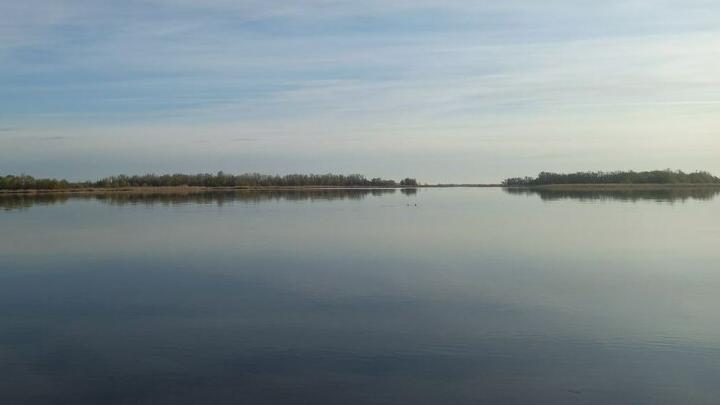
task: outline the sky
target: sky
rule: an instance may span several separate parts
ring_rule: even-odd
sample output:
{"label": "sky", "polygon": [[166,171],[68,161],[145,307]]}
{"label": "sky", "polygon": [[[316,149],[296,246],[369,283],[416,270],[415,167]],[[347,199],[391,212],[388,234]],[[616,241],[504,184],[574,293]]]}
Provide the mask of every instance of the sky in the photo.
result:
{"label": "sky", "polygon": [[507,177],[536,174],[541,171],[678,169],[720,171],[720,2],[713,0],[506,0],[502,1],[404,0],[335,1],[331,0],[22,0],[0,1],[0,174],[18,173],[80,180],[115,174],[191,172],[354,173],[390,178],[415,177],[422,182],[496,182]]}

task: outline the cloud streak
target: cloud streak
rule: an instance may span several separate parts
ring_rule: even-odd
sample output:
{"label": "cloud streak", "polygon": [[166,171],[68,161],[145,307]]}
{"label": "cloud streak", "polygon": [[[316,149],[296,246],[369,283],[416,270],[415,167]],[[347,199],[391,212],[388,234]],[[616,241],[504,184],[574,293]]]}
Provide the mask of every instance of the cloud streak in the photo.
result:
{"label": "cloud streak", "polygon": [[510,171],[534,172],[543,169],[609,169],[617,165],[651,168],[664,158],[663,166],[720,170],[720,166],[697,152],[720,147],[718,109],[720,31],[713,24],[720,5],[705,1],[645,0],[596,2],[571,0],[487,2],[421,0],[392,2],[296,1],[130,1],[112,5],[88,1],[32,1],[0,3],[0,121],[4,128],[23,127],[22,135],[13,137],[13,156],[3,147],[0,157],[10,170],[28,170],[17,153],[34,154],[33,139],[73,139],[67,146],[43,153],[48,166],[74,173],[99,169],[69,162],[78,147],[89,153],[128,158],[127,172],[148,170],[132,154],[163,155],[165,162],[176,167],[194,160],[204,170],[256,170],[233,162],[232,155],[254,153],[253,164],[281,171],[369,171],[361,163],[387,177],[409,172],[443,181],[493,181]]}

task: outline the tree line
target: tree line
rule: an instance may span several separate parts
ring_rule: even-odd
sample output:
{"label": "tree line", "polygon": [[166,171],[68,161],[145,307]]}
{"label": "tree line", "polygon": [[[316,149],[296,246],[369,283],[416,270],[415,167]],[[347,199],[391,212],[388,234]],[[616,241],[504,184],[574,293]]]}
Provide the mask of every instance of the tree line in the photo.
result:
{"label": "tree line", "polygon": [[398,183],[394,180],[375,178],[368,179],[364,176],[359,174],[342,175],[332,174],[304,174],[270,175],[255,173],[251,173],[235,175],[221,172],[214,174],[169,174],[159,175],[155,174],[135,175],[131,176],[125,175],[111,176],[94,181],[72,182],[62,179],[35,178],[28,175],[12,175],[0,176],[0,190],[52,190],[96,188],[155,187],[177,187],[181,186],[202,187],[354,187],[412,187],[417,186],[417,180],[410,178],[405,178]]}
{"label": "tree line", "polygon": [[621,171],[605,172],[601,171],[591,172],[580,172],[564,174],[560,173],[542,172],[536,177],[524,177],[508,178],[501,183],[505,186],[532,186],[566,184],[720,184],[720,179],[705,171],[689,172],[666,170],[644,171],[639,172],[631,171]]}

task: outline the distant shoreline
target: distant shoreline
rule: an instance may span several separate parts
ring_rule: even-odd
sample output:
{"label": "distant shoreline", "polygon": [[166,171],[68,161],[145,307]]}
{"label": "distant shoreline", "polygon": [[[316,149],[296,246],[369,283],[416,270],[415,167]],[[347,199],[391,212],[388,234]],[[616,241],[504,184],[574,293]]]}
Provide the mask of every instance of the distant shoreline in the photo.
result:
{"label": "distant shoreline", "polygon": [[250,187],[213,187],[191,186],[179,186],[96,188],[48,189],[44,190],[39,189],[0,190],[0,196],[27,195],[43,195],[54,194],[77,195],[122,194],[190,194],[212,192],[252,191],[312,191],[335,190],[391,190],[414,189],[443,188],[498,188],[527,189],[592,191],[615,190],[651,190],[680,188],[684,189],[693,188],[720,188],[720,184],[713,183],[701,184],[686,183],[666,184],[557,184],[526,186],[507,186],[499,184],[448,184],[405,186],[372,187],[360,186],[276,186]]}
{"label": "distant shoreline", "polygon": [[242,191],[306,191],[329,190],[366,190],[397,189],[410,188],[408,187],[359,187],[337,186],[305,186],[289,187],[290,186],[279,187],[270,186],[264,187],[214,187],[192,186],[160,186],[158,187],[149,186],[145,187],[128,187],[106,188],[82,188],[60,189],[53,190],[49,189],[42,190],[34,189],[6,190],[0,190],[0,195],[65,194],[79,195],[96,194],[150,193],[157,194],[183,194],[213,192]]}
{"label": "distant shoreline", "polygon": [[390,187],[344,186],[273,186],[251,187],[214,187],[192,186],[160,186],[156,187],[150,186],[145,187],[87,188],[55,189],[30,189],[8,190],[0,190],[0,196],[6,195],[65,194],[77,195],[100,194],[184,194],[212,192],[253,191],[321,191],[344,190],[381,190],[412,189],[425,188],[434,186],[394,186]]}
{"label": "distant shoreline", "polygon": [[479,183],[420,183],[415,178],[407,177],[399,181],[377,177],[369,178],[361,174],[300,174],[270,175],[257,173],[229,174],[220,171],[215,174],[206,173],[186,174],[179,173],[171,174],[118,175],[98,179],[94,181],[71,181],[53,178],[36,178],[26,174],[0,176],[0,195],[65,194],[81,194],[174,193],[178,194],[258,190],[281,191],[343,190],[410,190],[424,188],[447,188],[454,187],[475,188],[486,187],[535,188],[570,190],[614,190],[691,188],[720,187],[720,179],[706,171],[687,172],[668,170],[638,172],[630,171],[558,173],[542,172],[536,177],[515,177],[506,179],[500,183],[483,184]]}
{"label": "distant shoreline", "polygon": [[500,186],[504,188],[519,189],[565,190],[588,191],[602,191],[625,190],[648,190],[669,189],[708,188],[720,188],[720,184],[716,183],[609,183],[605,184],[556,184],[517,186]]}

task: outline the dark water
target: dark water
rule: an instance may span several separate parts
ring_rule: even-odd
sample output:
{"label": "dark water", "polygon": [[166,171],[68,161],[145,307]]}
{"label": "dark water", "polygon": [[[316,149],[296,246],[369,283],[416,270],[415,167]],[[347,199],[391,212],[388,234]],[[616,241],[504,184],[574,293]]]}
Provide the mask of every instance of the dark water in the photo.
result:
{"label": "dark water", "polygon": [[543,193],[484,189],[437,189],[413,193],[352,191],[91,197],[1,198],[0,208],[0,404],[714,404],[720,401],[720,200],[716,191],[609,193]]}

